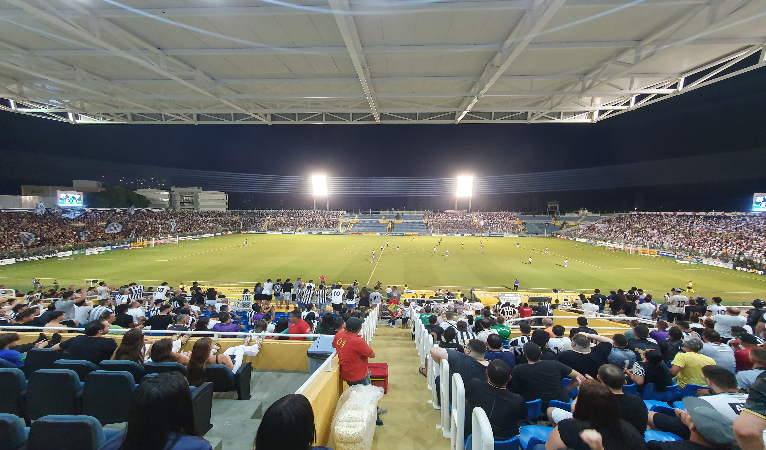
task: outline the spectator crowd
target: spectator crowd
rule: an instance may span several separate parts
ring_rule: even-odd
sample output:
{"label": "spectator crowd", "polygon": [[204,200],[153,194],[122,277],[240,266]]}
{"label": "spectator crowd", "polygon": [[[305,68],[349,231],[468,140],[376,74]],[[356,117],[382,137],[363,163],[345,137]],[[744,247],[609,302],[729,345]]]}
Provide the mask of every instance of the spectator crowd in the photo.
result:
{"label": "spectator crowd", "polygon": [[496,232],[519,232],[521,229],[521,224],[518,219],[518,215],[511,212],[475,212],[471,213],[462,211],[457,211],[453,212],[433,213],[425,213],[425,218],[428,224],[429,230],[433,233],[447,233],[458,232],[473,233]]}

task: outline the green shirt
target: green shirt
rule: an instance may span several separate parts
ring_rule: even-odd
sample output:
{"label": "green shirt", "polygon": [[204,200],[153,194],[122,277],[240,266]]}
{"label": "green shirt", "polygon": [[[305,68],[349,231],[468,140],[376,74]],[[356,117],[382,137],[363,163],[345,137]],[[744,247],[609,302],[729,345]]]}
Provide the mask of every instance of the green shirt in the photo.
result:
{"label": "green shirt", "polygon": [[433,313],[422,313],[419,318],[423,325],[425,326],[429,325],[429,317],[436,315]]}
{"label": "green shirt", "polygon": [[509,327],[504,325],[495,325],[490,328],[493,329],[497,330],[501,338],[505,341],[509,340],[511,332],[511,331]]}

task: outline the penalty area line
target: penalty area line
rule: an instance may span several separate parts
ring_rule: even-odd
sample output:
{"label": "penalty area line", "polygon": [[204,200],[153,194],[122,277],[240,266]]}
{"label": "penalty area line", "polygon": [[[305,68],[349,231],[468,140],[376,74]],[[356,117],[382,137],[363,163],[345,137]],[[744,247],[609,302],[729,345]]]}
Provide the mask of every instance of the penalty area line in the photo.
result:
{"label": "penalty area line", "polygon": [[382,258],[382,251],[377,261],[375,264],[375,265],[368,280],[367,285],[369,285],[376,269],[379,263]]}

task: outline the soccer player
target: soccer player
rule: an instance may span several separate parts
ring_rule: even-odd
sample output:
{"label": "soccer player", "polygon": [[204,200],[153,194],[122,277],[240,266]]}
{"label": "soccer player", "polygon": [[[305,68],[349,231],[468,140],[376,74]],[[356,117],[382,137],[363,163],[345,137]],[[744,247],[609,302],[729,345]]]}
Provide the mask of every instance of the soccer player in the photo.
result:
{"label": "soccer player", "polygon": [[246,239],[245,238],[244,245],[247,245],[248,244],[248,240]]}
{"label": "soccer player", "polygon": [[374,263],[375,259],[375,257],[373,254],[372,258],[371,263]]}
{"label": "soccer player", "polygon": [[436,247],[433,248],[433,252],[435,255],[436,251]]}
{"label": "soccer player", "polygon": [[547,246],[545,249],[545,253],[548,254],[549,252],[549,250]]}
{"label": "soccer player", "polygon": [[517,243],[517,248],[521,247],[520,246],[520,244],[518,241]]}
{"label": "soccer player", "polygon": [[445,253],[445,258],[449,256],[449,252],[448,249]]}
{"label": "soccer player", "polygon": [[568,259],[565,259],[564,264],[565,269],[568,265]]}
{"label": "soccer player", "polygon": [[387,248],[389,246],[389,242],[387,239],[386,246]]}
{"label": "soccer player", "polygon": [[483,254],[483,245],[481,245],[480,250]]}
{"label": "soccer player", "polygon": [[534,245],[531,249],[533,252],[535,249]]}
{"label": "soccer player", "polygon": [[398,246],[397,244],[397,250],[401,249],[400,248],[399,244]]}
{"label": "soccer player", "polygon": [[532,257],[530,256],[528,260],[528,264],[530,264],[531,266],[532,262]]}
{"label": "soccer player", "polygon": [[461,242],[461,248],[464,248],[464,242]]}
{"label": "soccer player", "polygon": [[443,238],[440,237],[439,242],[440,245],[441,243]]}
{"label": "soccer player", "polygon": [[373,259],[375,255],[375,250],[373,250],[372,253]]}
{"label": "soccer player", "polygon": [[690,280],[687,285],[686,292],[693,293],[694,293],[693,284],[691,280]]}

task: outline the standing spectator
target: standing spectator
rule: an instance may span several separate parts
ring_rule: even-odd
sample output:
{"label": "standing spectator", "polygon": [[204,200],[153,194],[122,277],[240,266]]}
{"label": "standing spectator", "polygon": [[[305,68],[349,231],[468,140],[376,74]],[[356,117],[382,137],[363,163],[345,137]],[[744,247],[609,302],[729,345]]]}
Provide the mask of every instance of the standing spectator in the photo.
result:
{"label": "standing spectator", "polygon": [[107,286],[105,282],[101,281],[96,289],[97,296],[98,300],[103,300],[110,299],[111,297],[111,289]]}
{"label": "standing spectator", "polygon": [[638,319],[650,320],[652,319],[654,312],[656,308],[651,302],[647,301],[643,301],[637,306],[638,314]]}
{"label": "standing spectator", "polygon": [[519,317],[522,318],[528,318],[532,316],[532,312],[533,312],[532,308],[526,303],[523,303],[521,307],[519,309]]}
{"label": "standing spectator", "polygon": [[172,316],[170,315],[172,308],[172,306],[168,304],[164,304],[159,308],[159,312],[157,315],[153,316],[146,320],[145,326],[152,330],[166,330],[172,323]]}
{"label": "standing spectator", "polygon": [[670,372],[672,376],[676,377],[679,387],[682,388],[690,383],[700,385],[704,385],[705,381],[702,372],[702,367],[709,365],[714,365],[717,363],[713,359],[700,353],[703,347],[703,343],[701,339],[695,338],[687,338],[683,344],[685,353],[678,353],[672,362],[672,366]]}
{"label": "standing spectator", "polygon": [[722,306],[721,304],[723,300],[719,297],[712,297],[712,304],[707,307],[706,315],[709,316],[718,315],[722,315],[726,313],[726,307]]}
{"label": "standing spectator", "polygon": [[742,311],[738,308],[734,307],[730,307],[726,309],[726,314],[717,314],[710,317],[715,323],[714,329],[719,333],[723,342],[725,343],[733,337],[731,330],[733,326],[745,327],[746,323],[746,318],[740,315]]}
{"label": "standing spectator", "polygon": [[681,294],[682,290],[679,288],[675,287],[670,290],[673,294],[665,301],[668,306],[668,322],[672,323],[683,320],[685,315],[685,307],[687,304],[689,299]]}
{"label": "standing spectator", "polygon": [[469,381],[465,384],[465,397],[467,405],[465,416],[465,436],[471,435],[471,414],[474,407],[482,407],[487,413],[495,440],[507,440],[519,434],[518,424],[527,418],[527,408],[524,398],[507,390],[506,386],[511,378],[511,370],[503,360],[492,360],[486,368],[486,381],[476,378]]}
{"label": "standing spectator", "polygon": [[[471,339],[464,348],[465,353],[460,353],[455,350],[439,348],[437,347],[430,350],[431,355],[437,365],[444,359],[448,360],[450,371],[449,378],[451,381],[453,373],[459,373],[463,379],[464,383],[468,383],[470,380],[475,379],[483,380],[486,375],[486,369],[489,363],[485,358],[486,347],[485,343],[476,339]],[[439,380],[435,385],[439,386]]]}
{"label": "standing spectator", "polygon": [[84,306],[86,301],[87,297],[84,295],[75,299],[75,292],[69,291],[62,294],[62,298],[55,301],[54,303],[56,310],[65,312],[65,320],[74,320],[75,316],[75,306]]}

